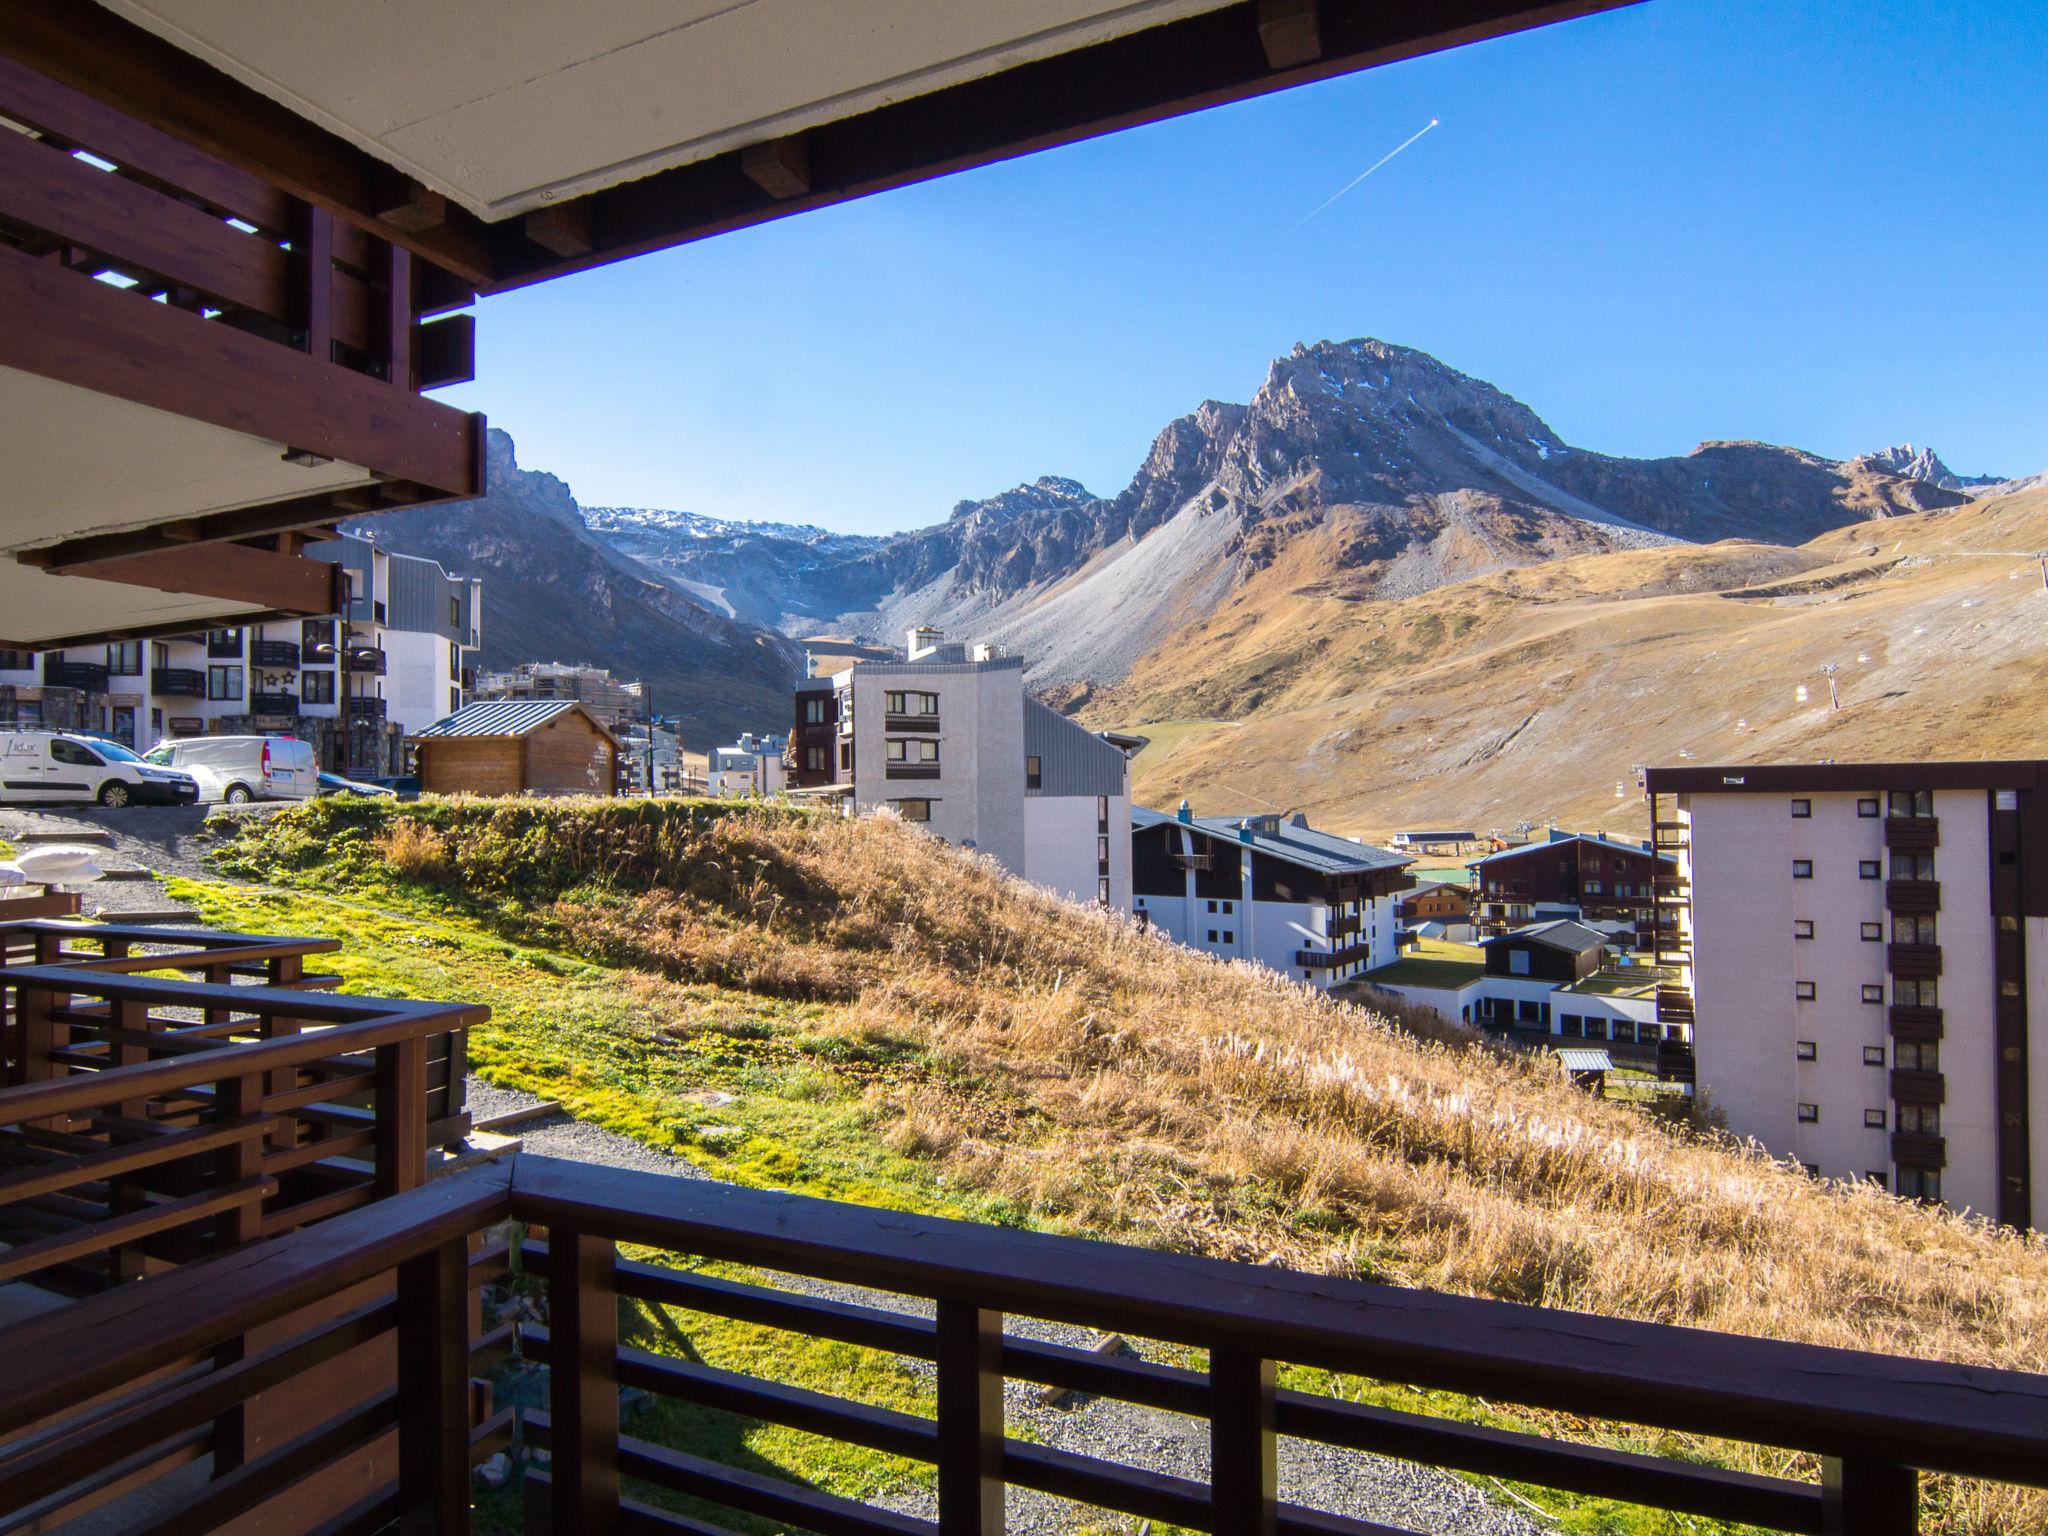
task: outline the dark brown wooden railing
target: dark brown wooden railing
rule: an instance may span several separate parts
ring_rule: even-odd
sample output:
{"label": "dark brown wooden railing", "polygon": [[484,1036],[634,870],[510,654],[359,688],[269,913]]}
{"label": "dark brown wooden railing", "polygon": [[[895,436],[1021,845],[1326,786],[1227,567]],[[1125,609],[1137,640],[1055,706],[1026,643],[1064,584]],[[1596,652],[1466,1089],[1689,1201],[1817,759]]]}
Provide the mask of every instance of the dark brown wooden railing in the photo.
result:
{"label": "dark brown wooden railing", "polygon": [[[478,1446],[502,1444],[504,1417],[476,1432],[466,1398],[471,1349],[466,1310],[471,1235],[512,1219],[546,1231],[524,1244],[522,1262],[546,1287],[548,1327],[523,1334],[550,1366],[549,1409],[525,1415],[525,1442],[553,1454],[526,1472],[529,1530],[710,1534],[719,1528],[624,1496],[624,1478],[828,1536],[995,1536],[1009,1484],[1221,1536],[1403,1536],[1394,1529],[1281,1502],[1275,1482],[1275,1442],[1292,1437],[1762,1527],[1835,1536],[1892,1536],[1917,1530],[1918,1471],[2048,1487],[2048,1377],[1745,1338],[1381,1286],[522,1156],[71,1308],[44,1323],[0,1333],[18,1388],[0,1399],[0,1437],[55,1423],[26,1451],[0,1450],[0,1510],[173,1439],[184,1421],[139,1389],[89,1408],[94,1399],[382,1276],[398,1276],[397,1302],[280,1340],[263,1356],[178,1379],[179,1399],[218,1414],[258,1388],[277,1390],[353,1330],[396,1329],[396,1391],[370,1399],[220,1477],[147,1528],[196,1532],[286,1499],[318,1468],[396,1430],[396,1475],[348,1509],[295,1510],[324,1530],[467,1530],[470,1461]],[[933,1464],[940,1519],[925,1522],[621,1434],[619,1388],[629,1386]],[[936,1417],[896,1412],[619,1346],[620,1299],[766,1325],[931,1362],[936,1368]],[[1498,1402],[1803,1451],[1823,1462],[1820,1483],[1746,1474],[1279,1389],[1280,1363],[1474,1395]],[[1207,1420],[1211,1451],[1208,1481],[1159,1474],[1006,1437],[1001,1413],[1005,1378],[1062,1386]],[[894,1311],[619,1260],[619,1242],[870,1288],[927,1304]],[[1006,1335],[1008,1313],[1187,1345],[1206,1353],[1205,1370],[1121,1359]]]}
{"label": "dark brown wooden railing", "polygon": [[[0,970],[0,983],[18,994],[21,1054],[31,1079],[0,1090],[0,1243],[0,1284],[32,1275],[45,1288],[77,1295],[290,1230],[414,1187],[424,1177],[429,1145],[429,1045],[442,1041],[488,1015],[484,1007],[348,997],[266,986],[223,986],[120,975],[80,964]],[[225,953],[251,964],[262,943],[177,957],[139,956],[115,964],[212,964]]]}

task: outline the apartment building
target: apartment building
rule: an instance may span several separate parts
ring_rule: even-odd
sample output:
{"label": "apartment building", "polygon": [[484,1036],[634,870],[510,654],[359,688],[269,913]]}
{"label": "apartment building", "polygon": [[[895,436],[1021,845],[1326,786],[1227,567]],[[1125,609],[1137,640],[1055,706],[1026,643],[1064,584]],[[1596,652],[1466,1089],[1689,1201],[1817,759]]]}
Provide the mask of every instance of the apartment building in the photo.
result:
{"label": "apartment building", "polygon": [[1535,922],[1559,919],[1593,922],[1626,922],[1636,926],[1646,947],[1652,942],[1656,908],[1654,890],[1656,870],[1672,862],[1647,845],[1601,836],[1549,828],[1536,840],[1487,855],[1470,864],[1476,889],[1476,921],[1483,934],[1493,935]]}
{"label": "apartment building", "polygon": [[644,720],[647,709],[646,687],[640,682],[614,678],[608,668],[553,662],[525,662],[505,671],[482,672],[477,679],[475,692],[479,699],[514,701],[574,701],[615,733],[622,733],[628,725]]}
{"label": "apartment building", "polygon": [[1293,977],[1329,988],[1395,958],[1397,896],[1413,885],[1407,856],[1310,828],[1303,816],[1195,817],[1184,800],[1173,816],[1141,807],[1132,811],[1133,914],[1191,947],[1223,957],[1248,959]]}
{"label": "apartment building", "polygon": [[2039,1224],[2048,1176],[2048,1129],[2036,1128],[2048,1095],[2048,1050],[2031,1044],[2034,1015],[2048,1005],[2048,762],[1997,761],[1668,768],[1647,774],[1654,836],[1678,861],[1662,895],[1673,916],[1666,957],[1679,968],[1679,983],[1659,999],[1663,1015],[1693,1019],[1700,1081],[1735,1129],[1824,1177],[1873,1179],[1905,1195],[1937,1200],[2018,1226]]}
{"label": "apartment building", "polygon": [[708,792],[719,797],[775,794],[784,788],[788,780],[785,758],[788,750],[788,739],[747,732],[731,745],[714,749],[708,756]]}
{"label": "apartment building", "polygon": [[1122,910],[1129,906],[1131,886],[1129,763],[1123,750],[1038,702],[1023,687],[1022,660],[988,645],[949,644],[937,629],[912,629],[902,659],[857,659],[827,676],[804,679],[795,692],[795,724],[788,744],[789,782],[795,794],[838,799],[852,813],[887,808],[950,843],[980,851],[1014,873],[1074,900]]}
{"label": "apartment building", "polygon": [[42,653],[0,651],[0,720],[99,732],[143,751],[164,738],[205,734],[295,734],[313,743],[324,768],[378,776],[399,773],[404,737],[461,707],[473,678],[468,660],[480,643],[481,583],[449,574],[435,561],[392,552],[365,538],[350,537],[312,545],[307,557],[341,564],[350,574],[346,634],[340,617],[280,620],[157,639],[118,641]]}

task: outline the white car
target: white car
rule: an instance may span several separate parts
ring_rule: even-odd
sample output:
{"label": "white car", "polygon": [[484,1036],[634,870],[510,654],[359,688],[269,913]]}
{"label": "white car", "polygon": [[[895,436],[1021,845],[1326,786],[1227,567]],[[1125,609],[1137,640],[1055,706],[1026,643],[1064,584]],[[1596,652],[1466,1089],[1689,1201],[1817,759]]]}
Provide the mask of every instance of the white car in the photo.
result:
{"label": "white car", "polygon": [[112,808],[141,803],[185,805],[197,802],[201,790],[194,775],[145,761],[126,747],[112,741],[58,731],[28,729],[0,733],[0,802],[25,803],[95,800]]}
{"label": "white car", "polygon": [[202,801],[238,804],[258,800],[305,800],[318,793],[318,770],[310,744],[291,736],[204,736],[165,740],[145,755],[145,762],[191,775],[198,783]]}

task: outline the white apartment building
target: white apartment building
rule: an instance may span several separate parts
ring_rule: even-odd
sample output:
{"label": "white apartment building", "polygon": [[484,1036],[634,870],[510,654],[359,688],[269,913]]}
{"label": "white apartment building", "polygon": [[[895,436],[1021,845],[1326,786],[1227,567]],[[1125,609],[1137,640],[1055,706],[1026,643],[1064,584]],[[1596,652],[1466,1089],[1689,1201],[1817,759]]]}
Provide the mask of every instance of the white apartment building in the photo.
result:
{"label": "white apartment building", "polygon": [[1405,872],[1411,857],[1310,828],[1302,816],[1195,817],[1184,800],[1174,816],[1140,807],[1132,812],[1133,914],[1191,947],[1214,955],[1252,960],[1286,975],[1328,987],[1350,980],[1397,957],[1397,897],[1415,883]]}
{"label": "white apartment building", "polygon": [[[141,751],[168,737],[244,732],[294,734],[313,742],[324,769],[375,775],[398,773],[403,738],[462,707],[470,678],[469,657],[480,644],[481,583],[447,574],[437,562],[387,551],[368,539],[349,537],[313,545],[308,556],[341,562],[351,574],[346,636],[339,618],[279,620],[168,638],[125,641],[39,654],[0,651],[0,719],[17,724],[44,724],[104,733]],[[352,731],[343,735],[343,697]]]}
{"label": "white apartment building", "polygon": [[1661,944],[1682,982],[1661,1000],[1667,1015],[1693,1017],[1699,1082],[1737,1131],[1829,1178],[1863,1178],[2018,1226],[2042,1224],[2037,1192],[2048,1188],[2048,1133],[2031,1122],[2048,1102],[2048,1048],[2031,1041],[2034,1014],[2048,1007],[2048,763],[2014,761],[1693,767],[1651,770],[1647,779],[1655,840],[1679,859],[1665,899],[1673,920]]}
{"label": "white apartment building", "polygon": [[854,813],[887,807],[953,845],[976,849],[1012,872],[1072,900],[1124,910],[1131,892],[1129,762],[1123,750],[1038,702],[1023,689],[1022,660],[986,645],[948,644],[937,630],[912,629],[903,661],[856,660],[828,677],[806,680],[797,690],[790,781],[798,794],[840,797]]}
{"label": "white apartment building", "polygon": [[708,770],[709,793],[717,797],[774,795],[786,785],[785,755],[788,742],[783,738],[756,735],[748,731],[733,745],[714,749],[709,757]]}

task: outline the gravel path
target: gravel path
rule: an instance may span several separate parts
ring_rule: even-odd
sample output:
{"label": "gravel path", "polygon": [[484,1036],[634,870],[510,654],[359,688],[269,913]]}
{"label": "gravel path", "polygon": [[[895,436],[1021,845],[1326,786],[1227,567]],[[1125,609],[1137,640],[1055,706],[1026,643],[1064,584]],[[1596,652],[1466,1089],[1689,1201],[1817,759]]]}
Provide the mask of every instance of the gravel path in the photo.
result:
{"label": "gravel path", "polygon": [[[1547,1529],[1522,1513],[1494,1502],[1472,1484],[1435,1469],[1302,1441],[1282,1439],[1278,1455],[1280,1495],[1292,1502],[1429,1536],[1539,1536]],[[1010,1381],[1005,1388],[1006,1416],[1014,1432],[1022,1427],[1043,1445],[1200,1482],[1208,1479],[1207,1424],[1188,1417],[1108,1399],[1073,1397],[1057,1407],[1042,1403],[1037,1385]],[[688,1160],[661,1153],[619,1134],[557,1114],[509,1129],[534,1153],[691,1179],[709,1177]],[[1008,1490],[1007,1523],[1016,1536],[1067,1536],[1080,1530],[1109,1531],[1138,1522],[1022,1489]],[[922,1316],[933,1315],[930,1301],[792,1275],[768,1275],[770,1282],[803,1294]],[[1085,1349],[1100,1336],[1085,1329],[1013,1315],[1005,1324],[1012,1335]],[[471,1112],[480,1119],[542,1102],[532,1096],[469,1079]],[[937,1518],[936,1495],[929,1489],[910,1489],[876,1499],[877,1504],[923,1518]],[[929,1381],[934,1371],[928,1362],[907,1362],[910,1369]]]}
{"label": "gravel path", "polygon": [[[221,881],[229,878],[203,862],[203,853],[215,843],[201,836],[201,828],[210,815],[267,816],[282,808],[282,802],[235,807],[209,806],[132,806],[116,810],[95,806],[42,808],[0,807],[0,838],[19,844],[22,835],[86,834],[80,842],[101,851],[101,868],[114,874],[143,870],[158,878],[189,878]],[[57,888],[79,892],[88,916],[106,912],[167,912],[178,909],[155,880],[114,879]]]}

